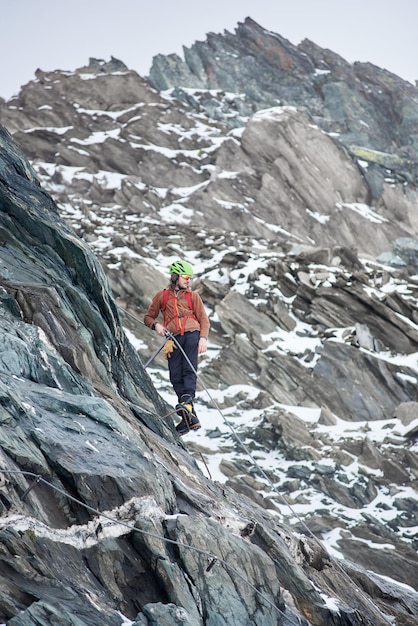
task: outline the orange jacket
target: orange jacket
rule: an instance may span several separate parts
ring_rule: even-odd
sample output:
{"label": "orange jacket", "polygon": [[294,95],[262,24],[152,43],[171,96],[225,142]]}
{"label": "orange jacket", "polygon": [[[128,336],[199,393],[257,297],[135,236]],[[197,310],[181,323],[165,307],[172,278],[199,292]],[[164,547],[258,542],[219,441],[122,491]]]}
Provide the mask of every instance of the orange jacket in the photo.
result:
{"label": "orange jacket", "polygon": [[[193,311],[190,310],[185,294],[186,290],[180,290],[176,293],[173,289],[169,289],[169,295],[165,311],[163,314],[163,324],[172,335],[177,335],[187,331],[196,330],[200,331],[200,336],[207,338],[208,336],[210,324],[202,301],[200,297],[196,292],[190,291],[192,295]],[[154,297],[144,318],[145,323],[149,328],[156,322],[163,305],[165,290],[160,290]]]}

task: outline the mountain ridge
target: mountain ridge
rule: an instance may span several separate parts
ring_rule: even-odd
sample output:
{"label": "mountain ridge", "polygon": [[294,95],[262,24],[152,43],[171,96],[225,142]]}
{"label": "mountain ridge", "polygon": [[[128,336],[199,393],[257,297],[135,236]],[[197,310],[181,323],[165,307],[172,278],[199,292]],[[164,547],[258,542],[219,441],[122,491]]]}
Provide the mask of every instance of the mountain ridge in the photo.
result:
{"label": "mountain ridge", "polygon": [[[308,111],[318,125],[328,132],[336,132],[344,145],[354,143],[379,150],[390,152],[391,142],[416,162],[417,96],[416,87],[393,74],[369,63],[349,63],[340,56],[307,40],[296,46],[280,36],[261,27],[248,17],[243,23],[239,23],[234,34],[226,32],[222,35],[210,34],[205,42],[197,42],[184,50],[184,62],[176,55],[154,57],[149,76],[151,84],[160,91],[178,86],[222,90],[245,95],[252,107],[252,113],[261,108],[267,108],[281,104],[293,105]],[[199,77],[200,85],[188,84],[186,68]],[[347,88],[356,96],[351,108]]]}

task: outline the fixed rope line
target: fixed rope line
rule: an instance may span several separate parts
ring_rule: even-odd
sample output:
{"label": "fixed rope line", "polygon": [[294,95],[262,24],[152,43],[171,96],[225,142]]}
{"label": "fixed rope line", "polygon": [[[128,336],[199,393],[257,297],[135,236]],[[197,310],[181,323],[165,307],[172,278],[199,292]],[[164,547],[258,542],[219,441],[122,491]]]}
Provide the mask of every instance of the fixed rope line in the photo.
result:
{"label": "fixed rope line", "polygon": [[[262,467],[257,462],[251,452],[241,439],[233,425],[227,420],[220,408],[214,399],[192,363],[182,347],[174,335],[168,331],[166,331],[166,337],[172,339],[180,350],[197,377],[197,379],[208,396],[211,402],[222,418],[222,419],[231,431],[237,441],[254,465],[257,468],[273,490],[276,491],[277,489]],[[131,317],[138,322],[146,326],[144,322],[126,310],[122,309],[124,313]],[[280,492],[277,492],[285,504],[287,504]],[[292,511],[293,514],[297,517],[296,513]]]}
{"label": "fixed rope line", "polygon": [[211,401],[214,407],[219,413],[225,423],[230,429],[239,444],[243,449],[255,466],[258,468],[265,479],[274,490],[275,487],[271,480],[265,472],[263,468],[259,465],[249,449],[242,441],[233,425],[226,419],[221,410],[207,388],[185,352],[175,336],[168,332],[167,331],[167,336],[174,341],[193,370],[196,375],[199,382]]}
{"label": "fixed rope line", "polygon": [[[221,564],[230,572],[237,576],[269,605],[273,608],[292,624],[300,626],[301,622],[299,618],[292,614],[286,614],[267,597],[260,591],[237,570],[223,559],[213,553],[180,541],[174,540],[136,527],[131,524],[115,518],[106,513],[102,512],[69,494],[64,490],[44,479],[42,475],[27,471],[21,470],[7,470],[0,467],[0,474],[18,474],[35,479],[24,492],[20,498],[22,501],[39,482],[43,484],[84,508],[90,512],[126,528],[130,531],[136,532],[155,539],[193,551],[210,559],[210,562],[204,571],[209,572],[217,562]],[[295,617],[298,621],[294,622]]]}
{"label": "fixed rope line", "polygon": [[[285,500],[284,496],[280,492],[257,461],[239,436],[235,428],[226,418],[207,388],[197,371],[173,333],[166,331],[166,337],[172,339],[180,350],[195,374],[197,379],[208,396],[214,407],[218,412],[232,433],[238,443],[275,493],[279,496],[280,501],[290,510],[292,514],[306,530],[308,535],[314,540],[319,547],[329,554],[327,549],[309,528],[306,523],[293,508],[291,504]],[[372,607],[374,611],[378,610],[371,600],[364,594],[354,581],[343,568],[336,558],[331,560],[343,575],[343,577],[353,585],[356,591],[368,605]],[[138,322],[146,326],[144,322],[126,310],[121,309]],[[391,622],[383,613],[378,611],[386,623],[391,626]]]}
{"label": "fixed rope line", "polygon": [[[292,513],[298,520],[321,549],[324,549],[328,555],[328,550],[314,534],[304,521],[286,500],[251,453],[248,448],[241,439],[232,424],[226,419],[221,410],[207,388],[185,352],[180,344],[176,339],[176,337],[167,331],[167,335],[174,341],[193,370],[206,393],[226,424],[230,429],[235,438],[264,478],[265,478],[275,493],[277,493],[282,503],[287,506]],[[336,558],[332,560],[343,575],[343,577],[353,585],[356,591],[365,602],[376,611],[377,607],[373,603],[362,591],[354,581],[343,568]],[[392,623],[383,613],[379,611],[386,623],[390,626]]]}
{"label": "fixed rope line", "polygon": [[[168,331],[166,331],[166,337],[173,340],[184,356],[208,396],[214,407],[219,413],[225,423],[230,429],[240,446],[241,446],[252,462],[259,470],[272,489],[276,491],[276,487],[260,465],[257,462],[246,445],[242,441],[233,425],[227,420],[219,407],[199,375],[191,361],[174,335]],[[129,312],[130,311],[122,310],[135,320],[146,326],[144,322]],[[281,497],[281,494],[278,492]]]}

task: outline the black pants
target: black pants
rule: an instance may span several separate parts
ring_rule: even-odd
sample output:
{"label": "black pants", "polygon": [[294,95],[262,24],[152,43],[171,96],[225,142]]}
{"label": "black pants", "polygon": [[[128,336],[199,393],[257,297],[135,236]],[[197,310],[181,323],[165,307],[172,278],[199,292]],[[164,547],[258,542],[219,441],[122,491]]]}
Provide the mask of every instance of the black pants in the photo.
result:
{"label": "black pants", "polygon": [[[196,385],[198,360],[198,344],[200,335],[199,331],[189,331],[182,336],[177,334],[176,340],[182,349],[176,346],[171,355],[168,361],[170,381],[179,400],[183,394],[187,394],[194,398],[196,389]],[[183,354],[182,350],[186,354],[192,365],[192,367]]]}

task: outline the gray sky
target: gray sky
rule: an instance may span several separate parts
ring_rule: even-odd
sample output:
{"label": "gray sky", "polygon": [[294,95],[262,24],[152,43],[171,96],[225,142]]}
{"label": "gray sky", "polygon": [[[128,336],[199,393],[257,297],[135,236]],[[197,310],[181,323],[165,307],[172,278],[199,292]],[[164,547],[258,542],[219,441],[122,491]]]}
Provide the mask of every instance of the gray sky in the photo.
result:
{"label": "gray sky", "polygon": [[296,45],[306,37],[320,46],[334,51],[350,62],[358,61],[371,62],[392,72],[413,83],[418,77],[418,38],[416,31],[418,20],[418,0],[209,0],[202,2],[193,0],[0,0],[3,27],[0,39],[0,96],[7,99],[18,92],[20,87],[32,79],[37,68],[47,71],[58,69],[73,70],[87,64],[89,57],[108,59],[112,55],[143,76],[148,74],[154,55],[176,53],[182,56],[183,46],[189,47],[197,40],[204,40],[208,32],[221,33],[225,30],[234,32],[237,24],[249,16],[265,28],[281,35]]}

